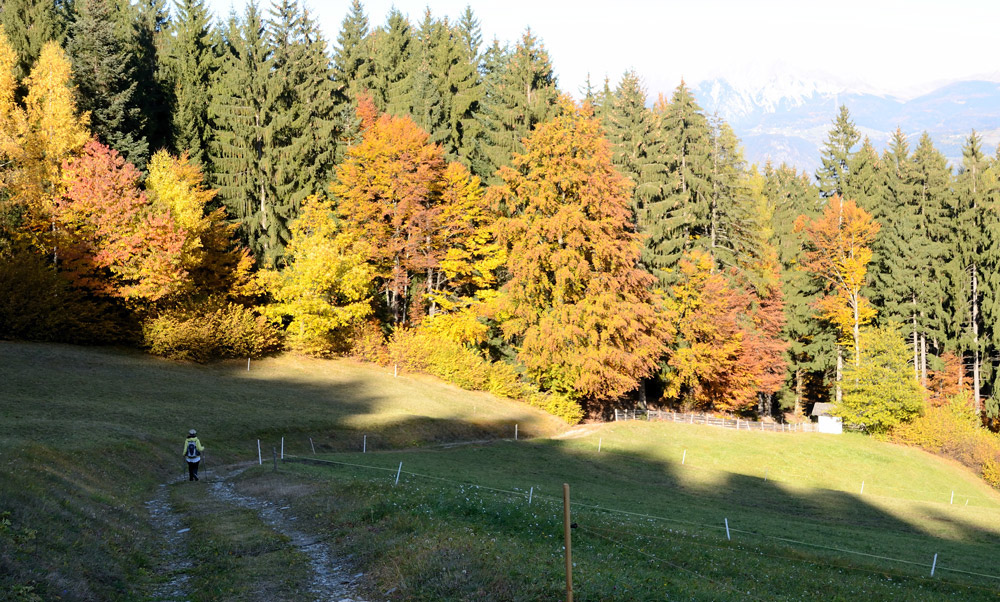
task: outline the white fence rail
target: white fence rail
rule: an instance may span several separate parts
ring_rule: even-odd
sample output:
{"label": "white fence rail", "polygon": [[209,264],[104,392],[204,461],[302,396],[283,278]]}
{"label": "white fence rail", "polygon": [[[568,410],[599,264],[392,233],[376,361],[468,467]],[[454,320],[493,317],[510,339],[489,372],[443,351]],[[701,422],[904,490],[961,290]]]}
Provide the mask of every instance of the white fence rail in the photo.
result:
{"label": "white fence rail", "polygon": [[638,420],[660,420],[684,423],[708,425],[740,430],[782,432],[817,432],[817,425],[813,423],[795,423],[787,424],[783,423],[751,421],[739,418],[722,418],[706,414],[692,413],[679,413],[670,411],[650,410],[621,410],[615,409],[615,421]]}

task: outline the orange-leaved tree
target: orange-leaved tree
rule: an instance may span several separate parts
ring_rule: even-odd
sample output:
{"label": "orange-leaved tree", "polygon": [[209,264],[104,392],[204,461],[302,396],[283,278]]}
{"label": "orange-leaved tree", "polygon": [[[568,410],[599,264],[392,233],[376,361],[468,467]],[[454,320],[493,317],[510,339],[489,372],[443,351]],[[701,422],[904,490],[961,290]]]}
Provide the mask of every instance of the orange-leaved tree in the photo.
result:
{"label": "orange-leaved tree", "polygon": [[671,351],[663,374],[665,398],[678,400],[687,407],[728,412],[750,410],[761,395],[764,414],[769,410],[771,396],[781,388],[785,378],[786,362],[783,356],[787,344],[779,338],[784,320],[780,287],[774,274],[771,282],[758,291],[743,283],[734,271],[728,276],[716,270],[713,258],[704,251],[692,250],[679,261],[680,278],[672,288],[668,302],[669,314],[676,323],[677,330],[676,345]]}
{"label": "orange-leaved tree", "polygon": [[498,315],[504,335],[516,345],[518,357],[533,378],[545,388],[596,401],[612,400],[636,388],[640,380],[653,372],[670,336],[659,299],[650,292],[655,279],[639,267],[640,240],[632,228],[630,208],[631,184],[613,168],[608,142],[603,138],[599,121],[564,98],[562,114],[537,128],[525,142],[525,153],[513,157],[513,167],[501,168],[502,184],[487,193],[503,215],[497,222],[497,234],[508,250],[507,270],[509,277],[498,300]]}
{"label": "orange-leaved tree", "polygon": [[876,314],[876,310],[861,293],[865,283],[868,264],[872,257],[871,245],[881,226],[871,215],[851,200],[844,199],[841,195],[835,195],[830,199],[821,216],[812,221],[801,215],[795,223],[796,231],[805,232],[808,246],[803,267],[824,283],[827,294],[817,302],[816,306],[822,316],[838,328],[845,339],[852,338],[856,366],[860,365],[860,352],[859,333],[861,326],[871,321]]}
{"label": "orange-leaved tree", "polygon": [[142,305],[156,302],[179,291],[184,285],[187,275],[183,265],[184,231],[169,212],[152,206],[138,185],[141,174],[115,151],[95,141],[86,143],[81,154],[65,162],[62,168],[62,193],[53,210],[60,267],[77,286]]}
{"label": "orange-leaved tree", "polygon": [[413,277],[434,269],[444,251],[432,247],[439,206],[441,175],[445,167],[442,150],[409,118],[384,114],[377,117],[370,99],[361,98],[358,113],[362,120],[363,140],[348,150],[344,162],[337,168],[337,180],[330,186],[346,229],[373,243],[371,260],[375,267],[388,310],[395,324],[403,324],[410,318],[408,301]]}

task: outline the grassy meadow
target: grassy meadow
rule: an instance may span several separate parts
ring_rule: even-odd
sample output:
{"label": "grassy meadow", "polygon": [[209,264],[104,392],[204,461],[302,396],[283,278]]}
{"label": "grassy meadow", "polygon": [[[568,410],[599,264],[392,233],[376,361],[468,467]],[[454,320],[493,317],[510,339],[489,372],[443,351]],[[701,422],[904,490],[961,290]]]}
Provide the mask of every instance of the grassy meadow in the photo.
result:
{"label": "grassy meadow", "polygon": [[[1000,496],[963,467],[914,449],[893,446],[855,434],[761,433],[670,423],[623,422],[572,428],[521,404],[458,389],[438,381],[344,360],[326,361],[283,356],[258,362],[199,366],[163,361],[130,351],[0,342],[0,514],[0,599],[149,600],[165,580],[162,534],[150,523],[147,504],[166,483],[168,498],[191,530],[189,596],[193,600],[295,600],[308,598],[308,562],[282,537],[246,510],[222,507],[198,487],[181,482],[180,446],[187,428],[196,427],[208,449],[205,470],[255,460],[258,438],[268,458],[283,436],[288,463],[253,467],[232,480],[240,491],[291,507],[303,528],[330,542],[363,575],[360,594],[369,600],[538,600],[564,597],[561,483],[571,485],[576,600],[854,600],[999,599],[1000,585],[994,561],[1000,553]],[[366,435],[369,453],[360,453]]]}

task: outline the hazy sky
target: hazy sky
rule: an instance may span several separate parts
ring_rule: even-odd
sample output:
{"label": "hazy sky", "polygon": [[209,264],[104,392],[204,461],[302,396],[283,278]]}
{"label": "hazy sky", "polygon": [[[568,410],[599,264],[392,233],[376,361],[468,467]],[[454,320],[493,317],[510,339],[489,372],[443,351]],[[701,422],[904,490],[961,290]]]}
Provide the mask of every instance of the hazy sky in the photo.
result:
{"label": "hazy sky", "polygon": [[[417,24],[428,6],[436,17],[457,18],[468,3],[480,21],[485,44],[495,36],[502,42],[517,40],[528,25],[544,43],[552,58],[560,88],[577,96],[588,74],[596,86],[609,76],[613,87],[625,70],[636,69],[651,96],[672,91],[683,78],[691,83],[719,76],[741,83],[757,84],[775,72],[814,78],[830,78],[846,84],[862,82],[872,89],[907,95],[938,82],[977,75],[1000,79],[1000,50],[996,28],[1000,27],[1000,0],[849,0],[825,1],[803,0],[628,0],[594,1],[502,0],[489,2],[472,0],[368,0],[363,2],[371,26],[383,25],[389,10],[394,5]],[[332,45],[349,6],[349,0],[306,0]],[[242,12],[247,0],[207,0],[216,15],[226,16],[232,8]],[[270,0],[257,0],[266,6]]]}

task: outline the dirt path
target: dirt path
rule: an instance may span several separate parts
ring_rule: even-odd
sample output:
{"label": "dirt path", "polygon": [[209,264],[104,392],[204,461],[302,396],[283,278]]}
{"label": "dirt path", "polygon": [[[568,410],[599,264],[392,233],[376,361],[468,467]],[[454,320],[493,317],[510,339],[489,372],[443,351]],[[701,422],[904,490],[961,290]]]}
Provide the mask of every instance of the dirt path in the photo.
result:
{"label": "dirt path", "polygon": [[[185,534],[188,530],[182,526],[181,515],[175,512],[169,501],[168,484],[160,484],[154,498],[146,503],[150,516],[150,521],[165,541],[164,560],[161,572],[170,576],[169,581],[158,586],[154,592],[152,599],[158,602],[182,602],[187,600],[187,590],[188,572],[193,564],[187,555]],[[180,482],[179,478],[172,482]]]}
{"label": "dirt path", "polygon": [[552,437],[552,439],[570,439],[584,437],[599,430],[605,426],[603,423],[594,423],[592,424],[585,424],[576,426],[567,431]]}
{"label": "dirt path", "polygon": [[[267,500],[257,498],[238,492],[232,480],[251,466],[246,464],[221,468],[203,473],[202,480],[211,496],[223,503],[254,511],[265,525],[289,539],[289,544],[309,559],[311,578],[309,590],[317,602],[366,602],[355,596],[356,583],[364,574],[351,574],[346,564],[321,537],[298,529],[290,506],[279,506]],[[171,579],[156,589],[152,599],[158,602],[180,602],[188,600],[188,572],[193,564],[187,554],[184,516],[174,510],[169,501],[168,483],[160,486],[155,497],[146,504],[153,524],[163,536],[166,543],[163,570]]]}

